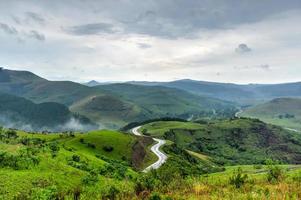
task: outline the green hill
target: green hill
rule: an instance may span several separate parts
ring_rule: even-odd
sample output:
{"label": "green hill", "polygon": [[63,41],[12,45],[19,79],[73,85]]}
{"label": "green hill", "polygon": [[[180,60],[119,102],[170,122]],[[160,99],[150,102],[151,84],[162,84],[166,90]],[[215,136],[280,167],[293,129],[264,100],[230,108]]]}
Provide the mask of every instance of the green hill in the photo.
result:
{"label": "green hill", "polygon": [[181,90],[156,86],[146,86],[127,84],[111,84],[93,87],[102,91],[107,95],[100,95],[90,96],[75,103],[70,107],[72,111],[82,114],[92,119],[102,122],[105,127],[114,128],[119,128],[130,122],[137,121],[143,121],[148,119],[164,117],[181,117],[186,119],[192,115],[204,117],[221,117],[232,116],[236,109],[231,103],[211,98],[196,96]]}
{"label": "green hill", "polygon": [[233,119],[229,120],[224,120],[205,124],[181,122],[155,122],[145,125],[141,129],[147,134],[158,136],[172,141],[180,147],[210,156],[216,162],[222,164],[224,163],[232,165],[237,164],[245,164],[264,163],[266,159],[272,159],[279,160],[285,163],[301,163],[301,159],[300,155],[301,151],[301,136],[276,126],[269,125],[255,119]]}
{"label": "green hill", "polygon": [[231,103],[215,99],[202,96],[197,96],[179,89],[170,88],[159,86],[139,86],[128,84],[113,84],[90,87],[69,81],[49,81],[29,72],[23,71],[17,71],[2,69],[0,72],[0,92],[8,93],[26,98],[36,103],[53,102],[63,104],[69,107],[71,111],[78,113],[87,117],[92,121],[106,128],[112,128],[117,129],[126,124],[133,121],[142,121],[148,119],[167,116],[172,117],[178,117],[187,118],[192,115],[204,117],[222,117],[233,116],[236,109]]}
{"label": "green hill", "polygon": [[257,118],[266,122],[282,126],[288,128],[301,130],[301,99],[291,98],[278,98],[273,100],[266,103],[255,106],[248,109],[241,113],[241,116],[256,118]]}
{"label": "green hill", "polygon": [[154,85],[175,88],[183,90],[199,95],[204,95],[209,97],[221,99],[230,101],[238,103],[242,105],[252,105],[264,102],[275,98],[284,97],[301,97],[301,82],[292,83],[274,84],[250,84],[244,85],[228,83],[222,83],[190,80],[188,79],[179,80],[170,82],[132,82],[133,84],[144,85]]}
{"label": "green hill", "polygon": [[17,128],[25,130],[46,130],[51,131],[74,130],[74,129],[79,130],[96,129],[97,127],[90,122],[87,118],[71,113],[67,107],[61,104],[50,102],[36,104],[24,98],[2,93],[0,93],[0,124],[12,128]]}
{"label": "green hill", "polygon": [[[71,133],[46,135],[37,133],[31,134],[20,132],[17,133],[1,129],[0,134],[0,178],[1,182],[0,193],[0,199],[44,199],[52,199],[61,198],[58,196],[65,196],[72,200],[77,191],[84,200],[90,195],[89,191],[92,187],[98,192],[94,194],[100,197],[108,194],[108,189],[113,186],[122,191],[127,191],[132,192],[127,180],[132,179],[138,175],[133,166],[141,167],[146,160],[150,153],[147,147],[153,141],[143,142],[143,139],[130,135],[112,131],[95,131],[84,134],[75,134]],[[137,149],[140,151],[137,158]],[[56,198],[51,196],[56,194]]]}
{"label": "green hill", "polygon": [[113,131],[94,131],[86,133],[76,133],[68,132],[55,134],[26,133],[25,132],[4,129],[0,128],[0,178],[1,182],[0,193],[0,199],[86,199],[141,199],[141,195],[148,195],[147,191],[154,190],[155,187],[164,186],[175,178],[186,177],[193,175],[200,175],[204,173],[220,171],[223,169],[202,158],[197,154],[193,152],[187,152],[173,145],[169,145],[163,148],[169,155],[167,162],[157,171],[146,174],[142,174],[140,171],[150,164],[156,161],[153,157],[149,147],[153,144],[153,140],[148,137],[139,137],[129,134]]}

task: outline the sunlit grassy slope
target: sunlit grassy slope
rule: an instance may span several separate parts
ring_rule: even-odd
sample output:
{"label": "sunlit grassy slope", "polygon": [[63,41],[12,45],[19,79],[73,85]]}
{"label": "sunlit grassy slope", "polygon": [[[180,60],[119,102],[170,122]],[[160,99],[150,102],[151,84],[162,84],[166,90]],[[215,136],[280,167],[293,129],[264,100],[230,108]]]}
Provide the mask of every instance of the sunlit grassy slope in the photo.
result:
{"label": "sunlit grassy slope", "polygon": [[293,98],[278,98],[263,104],[258,105],[250,108],[241,113],[241,116],[248,117],[257,118],[266,122],[278,125],[285,127],[301,130],[301,99]]}

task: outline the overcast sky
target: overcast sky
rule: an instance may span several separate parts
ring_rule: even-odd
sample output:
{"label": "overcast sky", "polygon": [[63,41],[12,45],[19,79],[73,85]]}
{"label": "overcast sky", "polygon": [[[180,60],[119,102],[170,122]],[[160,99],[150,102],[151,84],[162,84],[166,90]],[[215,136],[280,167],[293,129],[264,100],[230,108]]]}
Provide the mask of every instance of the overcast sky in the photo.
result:
{"label": "overcast sky", "polygon": [[250,83],[268,83],[301,81],[301,0],[295,0],[121,0],[0,0],[0,66],[11,69],[22,70],[28,70],[51,80],[70,80],[81,82],[90,80],[105,81],[124,81],[131,80],[166,81],[185,78],[223,82]]}

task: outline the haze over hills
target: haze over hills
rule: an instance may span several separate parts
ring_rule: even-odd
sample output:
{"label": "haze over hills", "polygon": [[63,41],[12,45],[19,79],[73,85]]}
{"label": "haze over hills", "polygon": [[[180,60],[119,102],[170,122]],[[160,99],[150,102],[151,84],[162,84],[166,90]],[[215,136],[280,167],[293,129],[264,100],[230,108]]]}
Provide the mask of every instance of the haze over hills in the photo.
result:
{"label": "haze over hills", "polygon": [[268,123],[271,123],[279,125],[284,127],[301,130],[301,99],[293,98],[277,98],[270,101],[250,108],[241,113],[241,116],[256,118],[260,119]]}
{"label": "haze over hills", "polygon": [[16,128],[29,131],[60,131],[77,130],[84,131],[91,130],[99,128],[85,117],[73,114],[69,110],[65,105],[57,103],[52,102],[48,102],[36,104],[24,98],[2,93],[0,93],[0,125],[10,128]]}
{"label": "haze over hills", "polygon": [[235,102],[241,105],[251,105],[270,100],[274,98],[283,97],[301,97],[301,82],[290,83],[272,84],[246,84],[246,85],[230,83],[223,83],[203,81],[199,81],[186,79],[169,82],[145,82],[133,81],[129,83],[140,85],[154,85],[175,88],[183,90],[190,92],[194,94],[201,95],[224,100]]}
{"label": "haze over hills", "polygon": [[96,122],[104,127],[115,128],[119,128],[129,122],[168,116],[188,118],[191,114],[214,115],[220,112],[232,115],[235,111],[235,106],[228,102],[211,98],[196,95],[177,89],[159,86],[136,86],[128,84],[112,84],[93,87],[89,87],[81,84],[69,81],[49,81],[37,76],[31,72],[21,71],[15,71],[3,69],[0,72],[1,81],[0,82],[0,91],[14,95],[20,96],[28,99],[36,103],[49,102],[54,102],[63,104],[69,107],[72,111],[88,117],[92,121]]}
{"label": "haze over hills", "polygon": [[[159,82],[137,81],[130,81],[125,83],[137,85],[152,86],[161,86],[180,89],[195,94],[225,100],[234,102],[239,104],[243,106],[247,105],[251,105],[261,103],[275,98],[282,97],[301,97],[301,82],[288,83],[270,84],[243,84],[225,83],[204,81],[200,81],[188,79],[179,80],[168,82]],[[100,85],[100,83],[93,85],[95,86]]]}

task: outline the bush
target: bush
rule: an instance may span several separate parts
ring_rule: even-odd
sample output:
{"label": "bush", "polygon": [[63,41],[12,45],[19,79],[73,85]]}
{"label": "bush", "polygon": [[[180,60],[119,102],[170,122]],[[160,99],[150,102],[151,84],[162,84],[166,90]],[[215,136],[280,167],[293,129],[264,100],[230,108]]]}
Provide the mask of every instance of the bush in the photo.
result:
{"label": "bush", "polygon": [[72,156],[72,160],[76,162],[80,162],[80,156],[75,154]]}
{"label": "bush", "polygon": [[107,193],[107,194],[104,195],[104,198],[107,199],[114,200],[118,197],[117,196],[120,192],[114,185],[110,187]]}
{"label": "bush", "polygon": [[105,146],[104,145],[103,150],[107,152],[111,152],[115,149],[111,146]]}
{"label": "bush", "polygon": [[52,142],[48,144],[48,146],[51,151],[52,157],[56,157],[58,152],[60,149],[60,148],[57,142]]}
{"label": "bush", "polygon": [[159,194],[158,193],[155,193],[151,194],[151,195],[149,199],[150,200],[161,200],[161,198]]}
{"label": "bush", "polygon": [[82,180],[83,184],[88,185],[95,185],[98,181],[98,175],[96,171],[92,170],[91,172],[90,170],[90,173],[83,177]]}
{"label": "bush", "polygon": [[92,143],[88,143],[87,146],[94,149],[96,148],[96,145]]}
{"label": "bush", "polygon": [[277,182],[283,178],[284,178],[284,173],[282,168],[278,165],[276,164],[280,164],[276,162],[271,160],[267,160],[266,162],[267,166],[267,180],[270,182]]}
{"label": "bush", "polygon": [[234,172],[233,176],[230,177],[229,182],[230,184],[235,186],[237,188],[241,188],[246,182],[248,178],[247,174],[242,174],[242,169],[240,168],[238,168],[238,170]]}

